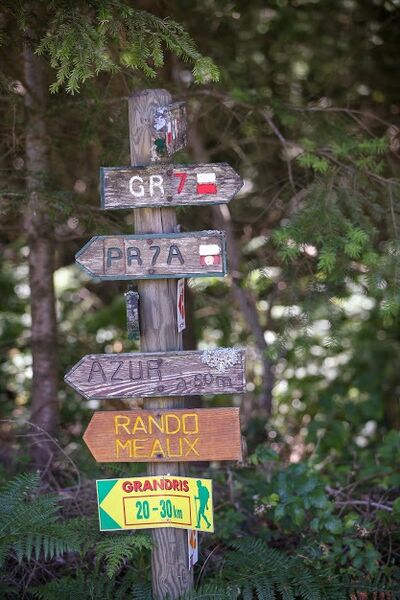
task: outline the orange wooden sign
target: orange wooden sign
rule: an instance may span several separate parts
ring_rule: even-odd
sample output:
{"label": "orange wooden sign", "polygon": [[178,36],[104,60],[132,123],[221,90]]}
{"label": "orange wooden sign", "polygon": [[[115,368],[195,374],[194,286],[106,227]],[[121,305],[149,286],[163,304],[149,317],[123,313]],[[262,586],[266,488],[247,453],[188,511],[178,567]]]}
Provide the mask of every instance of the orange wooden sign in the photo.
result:
{"label": "orange wooden sign", "polygon": [[242,460],[239,408],[213,408],[211,409],[173,409],[110,411],[95,412],[85,432],[83,438],[97,462],[147,462],[233,460]]}

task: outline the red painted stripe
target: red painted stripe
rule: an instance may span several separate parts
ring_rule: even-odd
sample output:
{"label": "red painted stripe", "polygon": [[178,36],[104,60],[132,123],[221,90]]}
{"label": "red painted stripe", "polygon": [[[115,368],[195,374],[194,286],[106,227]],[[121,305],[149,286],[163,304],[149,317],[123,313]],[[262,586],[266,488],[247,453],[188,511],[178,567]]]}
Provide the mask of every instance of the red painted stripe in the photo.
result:
{"label": "red painted stripe", "polygon": [[197,183],[197,194],[216,194],[217,192],[217,188],[216,184],[210,183]]}
{"label": "red painted stripe", "polygon": [[[210,256],[204,257],[206,256],[200,256],[200,264],[201,266],[205,266],[220,265],[221,262],[219,254],[214,256]],[[206,257],[208,259],[213,259],[211,260],[206,261]]]}

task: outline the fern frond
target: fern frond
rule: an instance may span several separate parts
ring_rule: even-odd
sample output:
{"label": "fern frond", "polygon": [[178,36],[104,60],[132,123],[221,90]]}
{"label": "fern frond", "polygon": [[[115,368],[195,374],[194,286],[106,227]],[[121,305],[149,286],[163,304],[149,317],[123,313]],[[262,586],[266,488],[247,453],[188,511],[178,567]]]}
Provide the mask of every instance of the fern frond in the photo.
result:
{"label": "fern frond", "polygon": [[152,543],[150,537],[145,534],[136,533],[127,535],[119,534],[111,534],[104,540],[98,543],[96,547],[97,560],[105,559],[106,567],[106,572],[109,578],[113,578],[118,573],[125,562],[132,559],[138,551],[152,548]]}
{"label": "fern frond", "polygon": [[8,554],[12,553],[20,563],[24,558],[29,561],[34,555],[37,560],[41,554],[45,560],[59,556],[68,551],[79,551],[81,543],[81,539],[74,527],[73,521],[66,523],[57,523],[57,516],[59,509],[56,496],[48,494],[39,495],[40,478],[35,474],[23,474],[8,482],[0,491],[0,564],[3,564]]}

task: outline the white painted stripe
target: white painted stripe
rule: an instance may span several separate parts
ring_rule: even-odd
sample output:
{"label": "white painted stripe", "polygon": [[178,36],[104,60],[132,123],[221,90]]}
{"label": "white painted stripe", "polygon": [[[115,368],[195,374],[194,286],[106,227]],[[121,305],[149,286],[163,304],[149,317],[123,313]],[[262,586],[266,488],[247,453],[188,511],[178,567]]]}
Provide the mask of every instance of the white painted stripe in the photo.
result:
{"label": "white painted stripe", "polygon": [[200,183],[215,183],[216,181],[216,177],[215,173],[198,173],[197,176],[197,182]]}
{"label": "white painted stripe", "polygon": [[200,244],[199,249],[199,255],[202,256],[209,256],[218,255],[221,253],[221,249],[219,245],[217,244]]}

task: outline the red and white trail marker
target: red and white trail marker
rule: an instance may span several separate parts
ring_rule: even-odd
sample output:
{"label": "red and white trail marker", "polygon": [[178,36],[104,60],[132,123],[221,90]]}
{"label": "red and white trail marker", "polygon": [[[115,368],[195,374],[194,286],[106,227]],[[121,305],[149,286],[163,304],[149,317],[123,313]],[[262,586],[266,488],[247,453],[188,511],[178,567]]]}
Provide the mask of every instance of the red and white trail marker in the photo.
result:
{"label": "red and white trail marker", "polygon": [[204,266],[221,265],[221,247],[217,244],[200,244],[199,249],[200,265]]}
{"label": "red and white trail marker", "polygon": [[216,175],[214,172],[208,172],[204,173],[198,173],[196,176],[197,182],[196,193],[200,195],[207,194],[217,194]]}

